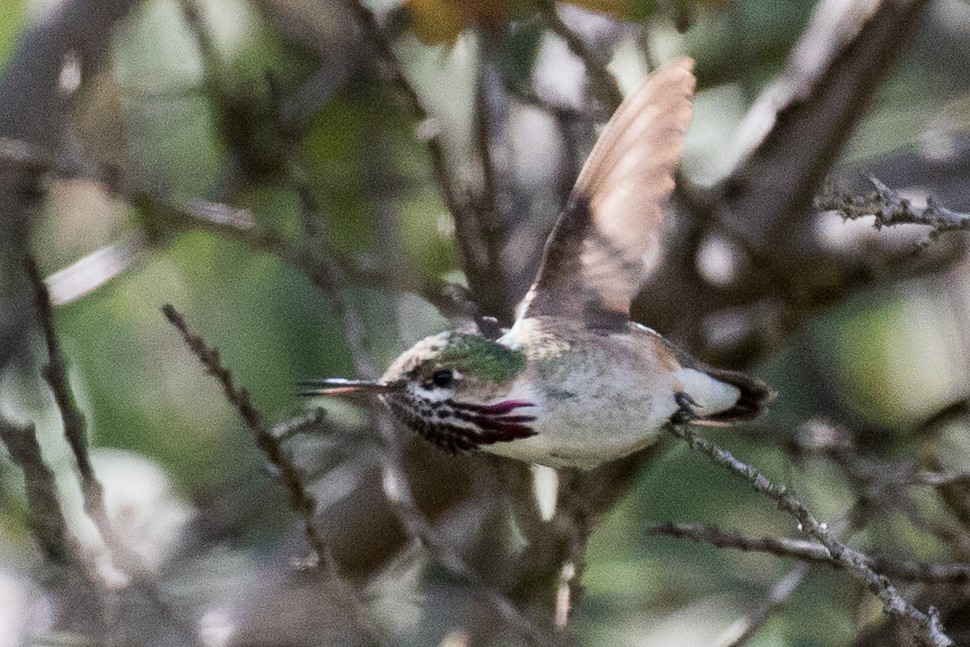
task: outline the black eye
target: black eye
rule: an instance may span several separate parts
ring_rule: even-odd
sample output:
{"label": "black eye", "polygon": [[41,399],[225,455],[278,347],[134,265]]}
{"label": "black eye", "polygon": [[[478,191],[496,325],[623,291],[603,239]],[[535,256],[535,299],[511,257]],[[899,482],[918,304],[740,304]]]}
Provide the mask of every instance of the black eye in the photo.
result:
{"label": "black eye", "polygon": [[442,388],[448,387],[452,382],[454,377],[452,369],[440,369],[431,374],[431,382],[436,386]]}

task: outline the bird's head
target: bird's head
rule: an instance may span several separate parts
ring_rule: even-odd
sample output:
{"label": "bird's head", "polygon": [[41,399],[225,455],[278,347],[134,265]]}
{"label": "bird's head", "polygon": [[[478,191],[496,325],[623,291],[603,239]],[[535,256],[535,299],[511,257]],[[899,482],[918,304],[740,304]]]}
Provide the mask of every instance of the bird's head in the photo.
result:
{"label": "bird's head", "polygon": [[314,380],[303,384],[312,388],[303,394],[310,396],[366,392],[377,393],[399,419],[426,439],[443,448],[454,452],[474,449],[482,445],[528,437],[536,434],[528,424],[535,421],[535,416],[517,412],[534,406],[531,401],[510,396],[517,381],[525,368],[526,360],[524,353],[479,336],[454,332],[446,332],[425,338],[397,358],[379,380],[371,381],[337,379]]}

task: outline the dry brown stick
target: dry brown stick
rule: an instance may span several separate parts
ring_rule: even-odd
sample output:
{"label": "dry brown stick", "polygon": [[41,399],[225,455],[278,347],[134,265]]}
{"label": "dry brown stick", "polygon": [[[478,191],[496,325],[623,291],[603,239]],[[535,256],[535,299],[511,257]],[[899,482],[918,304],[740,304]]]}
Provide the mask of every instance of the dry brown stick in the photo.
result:
{"label": "dry brown stick", "polygon": [[590,79],[593,91],[598,100],[612,113],[619,106],[623,99],[616,82],[605,67],[598,62],[579,36],[564,23],[556,11],[555,0],[540,0],[538,4],[541,15],[548,28],[565,42],[570,51],[583,62]]}
{"label": "dry brown stick", "polygon": [[67,376],[67,366],[54,329],[52,305],[47,287],[41,277],[35,262],[28,258],[25,262],[25,269],[34,293],[39,322],[43,331],[49,357],[48,362],[41,371],[53,394],[62,418],[65,437],[72,451],[81,481],[82,505],[85,513],[91,519],[108,549],[113,563],[133,578],[132,583],[143,588],[156,608],[181,631],[187,644],[197,644],[194,629],[186,625],[172,608],[152,579],[146,576],[147,572],[142,559],[119,535],[109,516],[104,499],[104,489],[92,466],[87,444],[86,421],[77,404]]}
{"label": "dry brown stick", "polygon": [[13,461],[22,471],[24,476],[28,516],[27,521],[33,535],[45,557],[53,564],[61,566],[78,565],[79,546],[76,539],[71,532],[61,508],[54,475],[43,460],[33,426],[20,426],[0,417],[0,439]]}
{"label": "dry brown stick", "polygon": [[874,190],[864,195],[856,195],[842,190],[830,183],[826,183],[818,196],[814,199],[814,208],[820,211],[838,211],[845,220],[854,220],[870,216],[874,217],[873,226],[878,230],[885,226],[892,226],[902,224],[915,224],[929,227],[929,234],[915,246],[917,250],[925,247],[942,233],[947,232],[970,230],[970,214],[951,210],[939,204],[929,195],[925,207],[919,208],[874,177],[868,177]]}
{"label": "dry brown stick", "polygon": [[751,640],[764,625],[788,600],[811,571],[810,566],[805,563],[800,563],[778,580],[772,588],[766,600],[754,610],[730,626],[720,637],[717,643],[718,647],[742,647],[748,644]]}
{"label": "dry brown stick", "polygon": [[305,489],[299,473],[283,450],[278,440],[265,425],[261,414],[252,404],[246,388],[237,388],[229,370],[222,365],[218,350],[207,345],[204,340],[189,328],[184,316],[170,304],[164,304],[162,311],[166,318],[180,333],[185,343],[210,374],[220,383],[227,399],[240,415],[252,434],[257,445],[277,471],[290,496],[291,504],[303,521],[307,539],[321,568],[326,568],[329,562],[326,544],[317,532],[313,522],[316,505],[314,499]]}
{"label": "dry brown stick", "polygon": [[[262,414],[253,406],[246,388],[236,388],[231,372],[222,365],[218,350],[207,345],[203,339],[189,328],[184,316],[170,304],[165,304],[161,310],[168,320],[180,333],[185,343],[206,369],[221,385],[227,399],[236,409],[251,432],[257,445],[277,472],[290,497],[291,506],[302,518],[307,539],[314,553],[316,566],[322,569],[327,576],[342,584],[326,544],[316,529],[313,520],[316,509],[316,501],[306,490],[297,469],[282,448],[280,438],[264,425]],[[357,626],[369,632],[376,644],[383,644],[387,641],[365,618],[364,608],[355,591],[348,586],[341,586],[356,613]]]}
{"label": "dry brown stick", "polygon": [[404,459],[401,439],[388,412],[382,408],[374,408],[374,425],[383,438],[382,466],[384,490],[395,514],[410,536],[416,538],[425,547],[432,559],[456,577],[467,583],[475,593],[495,609],[506,623],[534,643],[553,647],[558,645],[558,640],[542,631],[519,611],[508,597],[486,582],[476,573],[468,567],[458,553],[440,538],[431,523],[418,507],[411,492],[403,467]]}
{"label": "dry brown stick", "polygon": [[832,559],[880,599],[886,612],[906,622],[921,642],[934,647],[946,647],[955,644],[944,632],[936,609],[932,607],[925,613],[917,609],[901,596],[889,580],[871,567],[868,556],[843,544],[830,533],[826,524],[821,523],[783,486],[776,485],[756,468],[741,461],[728,452],[695,433],[686,426],[668,425],[669,432],[686,442],[690,448],[703,454],[714,464],[724,468],[734,475],[748,482],[758,492],[772,499],[781,510],[789,514],[798,521],[800,531],[817,540],[826,548]]}
{"label": "dry brown stick", "polygon": [[127,556],[131,553],[117,535],[110,521],[105,507],[103,487],[96,475],[91,463],[87,445],[87,428],[85,419],[78,406],[68,380],[66,364],[53,327],[53,315],[49,293],[33,259],[27,259],[24,264],[34,295],[38,318],[44,336],[49,358],[41,372],[53,394],[62,419],[64,434],[72,452],[80,476],[83,506],[85,512],[95,524],[103,540],[116,555]]}
{"label": "dry brown stick", "polygon": [[[790,557],[811,563],[823,564],[838,568],[844,567],[834,560],[824,545],[815,541],[770,536],[750,537],[701,524],[667,522],[647,529],[647,534],[703,542],[719,548],[735,549],[748,552],[760,552],[782,557]],[[877,572],[904,580],[927,582],[963,583],[970,581],[970,564],[961,563],[933,564],[910,560],[897,560],[876,556],[867,556],[867,563]]]}

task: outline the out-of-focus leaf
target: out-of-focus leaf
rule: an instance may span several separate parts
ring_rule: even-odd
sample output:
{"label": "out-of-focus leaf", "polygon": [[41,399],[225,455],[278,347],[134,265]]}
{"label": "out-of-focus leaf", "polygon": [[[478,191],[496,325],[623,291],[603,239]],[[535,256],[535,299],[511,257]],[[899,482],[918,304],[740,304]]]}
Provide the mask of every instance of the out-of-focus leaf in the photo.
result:
{"label": "out-of-focus leaf", "polygon": [[24,27],[24,20],[26,16],[27,0],[7,0],[0,5],[0,71],[4,68],[19,33]]}
{"label": "out-of-focus leaf", "polygon": [[458,3],[447,0],[407,0],[405,6],[409,9],[411,18],[411,28],[419,39],[428,44],[453,43],[464,26]]}

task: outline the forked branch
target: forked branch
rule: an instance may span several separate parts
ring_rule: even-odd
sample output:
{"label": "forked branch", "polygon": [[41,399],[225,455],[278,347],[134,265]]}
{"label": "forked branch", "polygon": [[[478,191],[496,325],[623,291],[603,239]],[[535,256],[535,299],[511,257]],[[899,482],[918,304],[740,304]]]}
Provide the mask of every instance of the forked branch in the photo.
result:
{"label": "forked branch", "polygon": [[843,544],[828,530],[827,525],[817,520],[814,515],[783,486],[775,484],[756,468],[739,460],[729,452],[696,434],[688,426],[668,425],[669,432],[686,442],[691,449],[705,455],[710,461],[749,483],[755,490],[773,500],[779,508],[797,520],[799,530],[819,542],[828,552],[832,560],[844,568],[880,599],[886,612],[903,620],[923,644],[935,647],[946,647],[956,644],[944,633],[937,611],[932,607],[925,613],[917,609],[904,598],[886,577],[872,569],[868,556]]}

